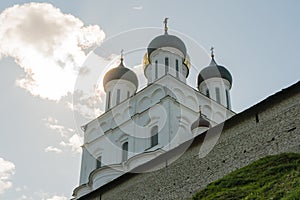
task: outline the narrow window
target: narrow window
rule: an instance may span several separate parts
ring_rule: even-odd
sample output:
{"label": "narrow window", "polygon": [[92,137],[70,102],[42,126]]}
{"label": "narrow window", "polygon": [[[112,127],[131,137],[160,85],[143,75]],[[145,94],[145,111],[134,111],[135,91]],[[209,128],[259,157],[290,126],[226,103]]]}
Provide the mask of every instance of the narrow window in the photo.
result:
{"label": "narrow window", "polygon": [[128,142],[124,142],[126,143],[123,143],[122,148],[122,162],[126,161],[128,158]]}
{"label": "narrow window", "polygon": [[165,57],[165,74],[168,74],[169,68],[169,58],[167,57]]}
{"label": "narrow window", "polygon": [[127,92],[127,98],[131,97],[130,96],[130,92],[128,90]]}
{"label": "narrow window", "polygon": [[158,61],[156,59],[155,64],[155,81],[158,77]]}
{"label": "narrow window", "polygon": [[255,114],[256,122],[257,123],[259,123],[259,118],[258,113]]}
{"label": "narrow window", "polygon": [[120,102],[120,89],[117,89],[117,93],[116,104],[119,104]]}
{"label": "narrow window", "polygon": [[175,68],[176,66],[176,76],[178,79],[179,75],[179,63],[177,58],[176,60],[175,64],[176,62]]}
{"label": "narrow window", "polygon": [[110,108],[111,94],[111,91],[108,92],[108,96],[107,100],[108,98],[107,103],[107,109],[111,109]]}
{"label": "narrow window", "polygon": [[220,96],[220,89],[219,88],[215,88],[216,92],[216,101],[220,104],[221,103]]}
{"label": "narrow window", "polygon": [[206,89],[206,95],[209,99],[210,97],[209,89]]}
{"label": "narrow window", "polygon": [[101,163],[102,158],[103,157],[99,156],[96,161],[96,169],[103,167],[102,166],[102,161]]}
{"label": "narrow window", "polygon": [[226,98],[227,108],[230,109],[231,108],[230,104],[229,93],[229,92],[226,88],[225,92],[226,90]]}
{"label": "narrow window", "polygon": [[151,147],[153,147],[157,145],[158,143],[158,126],[154,126],[151,130]]}

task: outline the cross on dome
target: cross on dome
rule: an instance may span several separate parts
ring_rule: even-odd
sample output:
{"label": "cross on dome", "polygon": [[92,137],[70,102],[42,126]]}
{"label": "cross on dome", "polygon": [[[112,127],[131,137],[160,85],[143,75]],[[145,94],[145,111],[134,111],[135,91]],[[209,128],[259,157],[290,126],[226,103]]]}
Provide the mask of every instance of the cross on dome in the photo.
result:
{"label": "cross on dome", "polygon": [[210,52],[211,50],[211,57],[214,58],[214,47],[211,47]]}
{"label": "cross on dome", "polygon": [[168,19],[170,18],[166,17],[163,22],[164,24],[164,28],[165,34],[169,34],[167,33],[168,31]]}
{"label": "cross on dome", "polygon": [[124,59],[124,49],[121,49],[121,59],[120,57],[121,63]]}

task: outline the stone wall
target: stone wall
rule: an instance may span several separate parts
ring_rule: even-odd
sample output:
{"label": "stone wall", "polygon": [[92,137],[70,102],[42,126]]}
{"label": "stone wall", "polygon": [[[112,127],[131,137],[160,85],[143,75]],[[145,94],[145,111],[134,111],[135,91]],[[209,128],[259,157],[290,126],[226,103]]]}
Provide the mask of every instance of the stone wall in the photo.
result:
{"label": "stone wall", "polygon": [[[200,148],[205,142],[209,142],[218,136],[217,131],[223,124],[213,128],[205,134],[199,136],[191,143],[186,143],[172,151],[155,159],[152,165],[142,166],[149,168],[154,165],[163,167],[159,170],[147,173],[133,174],[128,173],[82,198],[81,199],[103,200],[110,199],[114,200],[121,199],[139,200],[144,199],[187,199],[211,182],[220,178],[232,171],[247,165],[252,162],[268,155],[278,154],[284,152],[295,152],[300,153],[300,84],[298,83],[293,86],[274,95],[226,121],[222,132],[214,148],[204,158],[199,158],[199,152]],[[184,154],[177,159],[174,158],[184,149]],[[170,164],[170,159],[176,160]],[[209,134],[214,137],[208,137]]]}

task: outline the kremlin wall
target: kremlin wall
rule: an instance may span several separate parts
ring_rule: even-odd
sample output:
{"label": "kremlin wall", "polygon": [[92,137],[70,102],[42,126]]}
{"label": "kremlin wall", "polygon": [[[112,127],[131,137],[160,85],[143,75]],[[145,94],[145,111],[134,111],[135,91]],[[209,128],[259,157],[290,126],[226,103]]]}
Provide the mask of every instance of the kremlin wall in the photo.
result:
{"label": "kremlin wall", "polygon": [[79,199],[83,200],[87,199],[91,200],[124,199],[138,200],[145,199],[185,199],[189,198],[199,190],[204,188],[208,184],[239,168],[243,167],[260,158],[271,155],[287,152],[293,152],[300,153],[300,82],[299,82],[271,96],[257,104],[225,121],[224,124],[220,124],[199,135],[193,139],[184,143],[179,146],[136,168],[132,171],[137,171],[159,169],[146,173],[126,173],[121,176]]}

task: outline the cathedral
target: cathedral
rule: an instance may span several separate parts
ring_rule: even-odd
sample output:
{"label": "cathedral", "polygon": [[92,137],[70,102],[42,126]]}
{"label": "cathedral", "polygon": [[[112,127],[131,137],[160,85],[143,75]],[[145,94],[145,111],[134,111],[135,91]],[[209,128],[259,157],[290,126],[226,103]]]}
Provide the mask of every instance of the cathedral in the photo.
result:
{"label": "cathedral", "polygon": [[212,47],[211,52],[211,62],[199,72],[197,83],[197,90],[186,83],[190,68],[190,63],[187,46],[179,37],[168,33],[167,17],[164,22],[164,33],[151,40],[144,55],[143,62],[144,74],[147,79],[147,86],[137,91],[139,84],[137,76],[133,71],[125,66],[122,52],[119,65],[112,69],[107,71],[103,79],[103,84],[106,95],[105,113],[83,126],[84,138],[79,186],[73,192],[74,199],[79,199],[108,184],[119,177],[127,173],[143,173],[143,171],[137,171],[138,166],[145,164],[203,133],[235,115],[231,108],[230,90],[233,82],[232,76],[228,70],[216,62]]}

